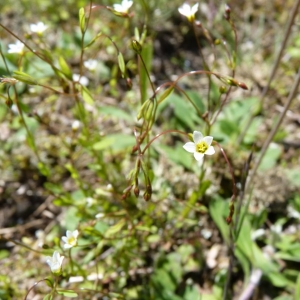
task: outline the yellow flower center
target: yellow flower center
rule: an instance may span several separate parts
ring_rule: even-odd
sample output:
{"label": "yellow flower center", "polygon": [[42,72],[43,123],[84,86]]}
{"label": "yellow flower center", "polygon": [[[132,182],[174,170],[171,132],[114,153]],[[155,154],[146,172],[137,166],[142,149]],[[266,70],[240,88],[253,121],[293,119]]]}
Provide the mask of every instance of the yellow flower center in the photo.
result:
{"label": "yellow flower center", "polygon": [[74,245],[72,246],[76,245],[76,241],[77,242],[75,238],[74,237],[70,237],[68,240],[68,244],[70,245]]}
{"label": "yellow flower center", "polygon": [[207,150],[209,148],[208,144],[204,141],[202,141],[196,144],[196,152],[204,154]]}

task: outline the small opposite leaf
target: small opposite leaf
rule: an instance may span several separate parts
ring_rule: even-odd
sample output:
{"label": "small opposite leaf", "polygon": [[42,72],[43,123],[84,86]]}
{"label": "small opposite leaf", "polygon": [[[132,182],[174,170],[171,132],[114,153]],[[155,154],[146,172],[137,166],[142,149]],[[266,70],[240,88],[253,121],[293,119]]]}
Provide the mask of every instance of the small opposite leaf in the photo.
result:
{"label": "small opposite leaf", "polygon": [[56,290],[58,294],[63,295],[63,296],[73,298],[78,297],[78,294],[72,290],[66,290],[58,289]]}
{"label": "small opposite leaf", "polygon": [[162,102],[173,92],[174,88],[172,85],[171,87],[170,87],[164,91],[162,95],[160,96],[158,100],[158,104]]}
{"label": "small opposite leaf", "polygon": [[67,63],[63,57],[61,55],[59,58],[59,63],[61,70],[62,73],[70,80],[72,80],[72,73]]}
{"label": "small opposite leaf", "polygon": [[84,100],[87,104],[93,105],[94,103],[93,97],[92,96],[89,90],[84,86],[82,86],[81,91],[82,96]]}
{"label": "small opposite leaf", "polygon": [[123,56],[121,52],[119,52],[118,55],[118,61],[120,69],[122,73],[122,77],[124,77],[125,73],[125,64]]}
{"label": "small opposite leaf", "polygon": [[124,226],[126,222],[125,223],[125,219],[121,219],[120,221],[111,227],[106,231],[105,236],[107,238],[112,236],[119,232],[123,227]]}
{"label": "small opposite leaf", "polygon": [[84,33],[85,27],[85,15],[84,8],[80,8],[79,13],[79,21],[81,32]]}
{"label": "small opposite leaf", "polygon": [[29,75],[23,72],[19,71],[14,71],[14,73],[13,77],[18,80],[22,82],[26,83],[30,85],[36,85],[38,84],[36,80]]}
{"label": "small opposite leaf", "polygon": [[103,34],[101,32],[97,34],[84,48],[85,49],[86,49],[92,45],[93,43],[94,45],[94,42]]}

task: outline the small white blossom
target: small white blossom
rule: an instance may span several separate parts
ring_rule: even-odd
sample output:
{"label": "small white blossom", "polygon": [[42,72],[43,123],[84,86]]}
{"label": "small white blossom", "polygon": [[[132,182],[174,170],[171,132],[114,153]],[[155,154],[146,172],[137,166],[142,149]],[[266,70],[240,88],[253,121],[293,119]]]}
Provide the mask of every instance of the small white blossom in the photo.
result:
{"label": "small white blossom", "polygon": [[75,131],[76,131],[80,128],[81,124],[79,120],[75,120],[74,122],[73,120],[72,126],[72,130]]}
{"label": "small white blossom", "polygon": [[40,35],[49,27],[42,22],[39,22],[36,24],[30,24],[30,28],[31,32],[32,32],[36,33]]}
{"label": "small white blossom", "polygon": [[204,155],[204,154],[209,155],[213,155],[215,152],[214,148],[211,144],[213,140],[213,137],[209,136],[203,137],[202,133],[194,130],[193,134],[193,138],[194,142],[189,142],[184,145],[183,148],[187,151],[194,154],[194,156],[197,161],[201,161],[203,159]]}
{"label": "small white blossom", "polygon": [[105,216],[104,213],[98,213],[95,217],[96,219],[100,219],[104,217]]}
{"label": "small white blossom", "polygon": [[191,7],[189,4],[185,3],[180,7],[178,9],[179,13],[185,16],[190,22],[194,21],[195,17],[195,13],[199,10],[198,9],[199,4],[197,3]]}
{"label": "small white blossom", "polygon": [[24,44],[18,40],[15,44],[9,44],[8,46],[9,48],[8,53],[12,53],[23,54]]}
{"label": "small white blossom", "polygon": [[114,4],[113,6],[115,11],[118,11],[116,12],[127,14],[129,10],[130,6],[131,7],[133,3],[133,1],[129,0],[123,0],[121,4]]}
{"label": "small white blossom", "polygon": [[88,197],[84,200],[86,200],[86,203],[87,207],[90,207],[95,204],[95,199],[91,197]]}
{"label": "small white blossom", "polygon": [[84,66],[91,71],[94,71],[96,69],[97,65],[97,60],[90,59],[86,61],[84,61]]}
{"label": "small white blossom", "polygon": [[49,266],[51,270],[54,274],[59,274],[61,272],[62,262],[64,258],[64,256],[60,256],[59,252],[55,251],[52,257],[47,256],[46,258],[46,262]]}
{"label": "small white blossom", "polygon": [[72,231],[67,230],[66,234],[67,235],[62,237],[62,241],[66,244],[64,244],[64,249],[69,249],[75,246],[77,246],[77,238],[79,233],[78,230]]}
{"label": "small white blossom", "polygon": [[84,76],[80,76],[79,74],[73,74],[72,78],[75,82],[79,82],[81,85],[86,86],[89,84],[89,80],[88,78]]}

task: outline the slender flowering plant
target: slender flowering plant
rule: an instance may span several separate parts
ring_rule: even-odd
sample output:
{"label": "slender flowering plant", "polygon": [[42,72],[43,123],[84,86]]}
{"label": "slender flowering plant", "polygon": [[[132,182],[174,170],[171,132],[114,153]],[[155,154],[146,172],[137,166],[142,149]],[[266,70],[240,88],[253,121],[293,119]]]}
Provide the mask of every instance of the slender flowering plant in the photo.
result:
{"label": "slender flowering plant", "polygon": [[133,3],[133,1],[129,0],[123,0],[121,4],[114,4],[113,6],[114,10],[120,13],[128,14],[130,6],[131,7]]}
{"label": "slender flowering plant", "polygon": [[185,3],[180,7],[178,9],[179,13],[183,15],[187,18],[189,22],[193,22],[195,19],[195,15],[198,10],[198,8],[199,4],[197,3],[191,7],[189,4]]}
{"label": "slender flowering plant", "polygon": [[62,237],[62,241],[65,243],[63,247],[65,248],[63,249],[69,249],[75,246],[77,246],[77,239],[79,234],[78,230],[72,231],[67,230],[66,234],[67,235]]}
{"label": "slender flowering plant", "polygon": [[197,161],[201,161],[206,153],[207,156],[208,155],[212,155],[216,152],[213,146],[211,146],[212,140],[213,142],[213,137],[209,136],[204,137],[202,133],[194,130],[193,135],[193,141],[195,142],[189,142],[184,145],[183,148],[187,151],[194,154],[194,156]]}
{"label": "slender flowering plant", "polygon": [[49,266],[51,270],[51,272],[57,275],[61,273],[62,263],[64,256],[60,256],[59,252],[55,251],[52,257],[46,257],[46,262]]}

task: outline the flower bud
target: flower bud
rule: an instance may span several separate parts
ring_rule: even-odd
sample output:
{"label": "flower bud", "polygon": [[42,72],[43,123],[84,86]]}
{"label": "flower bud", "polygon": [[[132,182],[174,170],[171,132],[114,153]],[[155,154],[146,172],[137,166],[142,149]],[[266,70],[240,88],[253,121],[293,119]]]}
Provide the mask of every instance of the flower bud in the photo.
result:
{"label": "flower bud", "polygon": [[223,94],[227,92],[227,90],[226,86],[223,85],[219,87],[219,91],[222,95]]}
{"label": "flower bud", "polygon": [[136,197],[138,197],[140,192],[139,187],[136,185],[134,189],[134,193]]}
{"label": "flower bud", "polygon": [[133,50],[137,52],[139,54],[141,54],[142,50],[142,46],[141,45],[137,40],[133,40],[132,42],[132,46]]}

